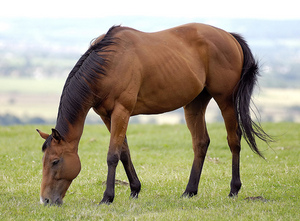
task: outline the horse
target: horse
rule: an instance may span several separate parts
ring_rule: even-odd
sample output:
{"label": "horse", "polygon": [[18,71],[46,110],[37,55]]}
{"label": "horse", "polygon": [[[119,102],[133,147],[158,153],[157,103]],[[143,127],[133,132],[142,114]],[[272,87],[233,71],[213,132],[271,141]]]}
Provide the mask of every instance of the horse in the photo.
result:
{"label": "horse", "polygon": [[266,142],[270,141],[271,137],[264,131],[259,123],[255,123],[250,116],[251,110],[250,106],[252,93],[259,74],[258,63],[255,59],[247,43],[241,35],[234,33],[230,33],[218,28],[204,24],[192,23],[157,32],[149,33],[142,32],[128,27],[118,26],[111,27],[106,34],[100,36],[93,41],[86,52],[79,59],[67,78],[61,95],[56,124],[50,135],[37,129],[41,137],[45,140],[42,147],[43,155],[43,165],[40,198],[42,204],[61,205],[64,197],[69,187],[80,171],[81,165],[78,153],[78,145],[83,132],[84,124],[87,114],[91,108],[100,116],[110,133],[110,139],[107,157],[107,174],[106,189],[100,204],[104,203],[109,204],[113,202],[115,194],[115,178],[118,161],[122,162],[129,181],[132,198],[137,198],[141,189],[141,185],[132,162],[126,136],[130,116],[142,114],[158,114],[174,110],[183,107],[187,126],[191,134],[194,156],[188,183],[182,197],[191,197],[197,194],[199,182],[206,154],[210,141],[206,125],[205,116],[206,107],[212,98],[216,101],[224,119],[228,143],[232,156],[232,176],[229,197],[237,196],[242,184],[240,178],[240,143],[242,135],[253,151],[263,157],[257,146],[256,137]]}

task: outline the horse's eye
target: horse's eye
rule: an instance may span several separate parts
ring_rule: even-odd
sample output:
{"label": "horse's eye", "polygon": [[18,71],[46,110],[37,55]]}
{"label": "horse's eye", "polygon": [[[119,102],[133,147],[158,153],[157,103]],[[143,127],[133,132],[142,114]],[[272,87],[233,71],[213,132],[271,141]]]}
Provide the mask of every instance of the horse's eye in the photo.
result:
{"label": "horse's eye", "polygon": [[52,166],[54,166],[58,164],[60,160],[58,159],[57,159],[52,162]]}

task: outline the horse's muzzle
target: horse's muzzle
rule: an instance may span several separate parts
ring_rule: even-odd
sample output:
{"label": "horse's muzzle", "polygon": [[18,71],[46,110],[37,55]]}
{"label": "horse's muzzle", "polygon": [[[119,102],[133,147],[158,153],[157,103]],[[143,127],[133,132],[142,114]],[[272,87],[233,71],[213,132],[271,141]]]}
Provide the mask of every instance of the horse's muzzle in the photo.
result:
{"label": "horse's muzzle", "polygon": [[40,197],[40,203],[43,204],[45,205],[43,206],[51,205],[49,206],[55,205],[59,206],[63,204],[63,201],[61,197],[57,197],[53,199],[46,198]]}

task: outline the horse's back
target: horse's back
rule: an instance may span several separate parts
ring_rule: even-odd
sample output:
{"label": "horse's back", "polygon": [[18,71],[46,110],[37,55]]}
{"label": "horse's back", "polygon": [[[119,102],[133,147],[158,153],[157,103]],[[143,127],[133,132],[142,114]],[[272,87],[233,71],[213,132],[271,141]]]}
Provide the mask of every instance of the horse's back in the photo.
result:
{"label": "horse's back", "polygon": [[[213,93],[218,93],[219,89],[228,75],[235,79],[230,83],[230,87],[237,84],[242,64],[239,65],[242,59],[238,45],[233,37],[228,33],[220,29],[203,24],[194,23],[180,26],[162,31],[150,33],[141,32],[134,29],[123,27],[116,31],[115,36],[118,40],[112,62],[114,72],[123,75],[128,85],[131,89],[130,93],[134,94],[133,91],[137,94],[133,115],[144,113],[149,114],[156,113],[160,113],[176,109],[187,104],[200,94],[205,86]],[[231,73],[226,74],[227,70]]]}

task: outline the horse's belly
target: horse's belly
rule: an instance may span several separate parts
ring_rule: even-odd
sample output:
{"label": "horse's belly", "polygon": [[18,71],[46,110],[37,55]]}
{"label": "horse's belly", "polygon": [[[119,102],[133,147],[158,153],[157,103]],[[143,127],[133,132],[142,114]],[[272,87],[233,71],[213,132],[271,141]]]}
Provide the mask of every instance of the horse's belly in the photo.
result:
{"label": "horse's belly", "polygon": [[200,81],[193,79],[188,79],[184,80],[181,80],[166,82],[159,84],[154,84],[150,87],[146,86],[141,88],[137,98],[137,101],[134,109],[132,115],[145,114],[157,114],[166,112],[174,110],[184,106],[191,102],[194,98],[198,96],[203,89],[204,85]]}

